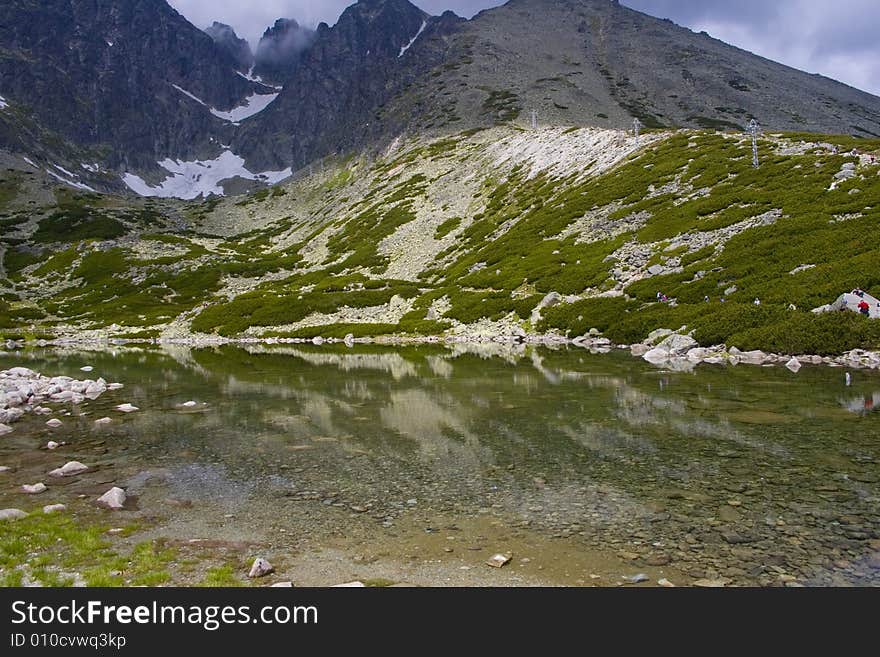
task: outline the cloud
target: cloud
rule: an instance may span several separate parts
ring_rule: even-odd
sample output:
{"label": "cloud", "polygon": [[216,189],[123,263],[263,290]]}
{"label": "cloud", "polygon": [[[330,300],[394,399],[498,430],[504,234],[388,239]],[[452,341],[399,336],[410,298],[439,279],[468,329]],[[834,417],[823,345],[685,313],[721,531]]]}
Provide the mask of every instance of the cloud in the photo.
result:
{"label": "cloud", "polygon": [[[819,73],[880,95],[880,15],[876,0],[837,0],[830,2],[815,0],[701,0],[697,2],[685,2],[681,0],[621,0],[622,4],[655,16],[666,18],[697,31],[705,31],[717,38],[760,55],[812,73]],[[237,0],[169,0],[172,5],[198,27],[204,27],[217,20],[231,25],[255,46],[264,30],[278,18],[294,18],[302,25],[314,27],[321,21],[333,24],[341,13],[354,0],[252,0],[248,4]],[[503,4],[500,0],[415,0],[415,4],[435,16],[448,9],[469,18],[482,9]]]}

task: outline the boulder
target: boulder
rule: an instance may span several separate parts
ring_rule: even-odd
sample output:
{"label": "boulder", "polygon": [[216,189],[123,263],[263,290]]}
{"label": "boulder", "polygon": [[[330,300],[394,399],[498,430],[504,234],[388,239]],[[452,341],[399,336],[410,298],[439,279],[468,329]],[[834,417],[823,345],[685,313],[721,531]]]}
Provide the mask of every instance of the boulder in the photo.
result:
{"label": "boulder", "polygon": [[639,357],[644,356],[647,352],[651,350],[649,346],[644,344],[633,344],[630,348],[631,354],[635,357]]}
{"label": "boulder", "polygon": [[66,505],[62,504],[53,504],[44,506],[42,510],[44,514],[48,514],[63,511],[67,509]]}
{"label": "boulder", "polygon": [[786,363],[786,368],[795,373],[796,373],[800,370],[802,366],[798,359],[793,358]]}
{"label": "boulder", "polygon": [[134,412],[139,410],[139,408],[129,403],[124,403],[116,406],[116,410],[121,412],[128,413]]}
{"label": "boulder", "polygon": [[697,342],[691,336],[683,335],[673,334],[662,341],[657,348],[664,349],[672,355],[677,356],[685,355],[690,350],[699,346]]}
{"label": "boulder", "polygon": [[28,514],[19,509],[11,508],[9,509],[4,509],[0,510],[0,521],[5,520],[15,520],[27,517]]}
{"label": "boulder", "polygon": [[258,557],[254,561],[248,575],[249,578],[259,578],[270,574],[274,572],[274,568],[265,558]]}
{"label": "boulder", "polygon": [[118,510],[123,508],[127,498],[124,490],[118,487],[114,487],[98,498],[97,503],[100,505],[113,510]]}
{"label": "boulder", "polygon": [[48,489],[45,484],[41,482],[31,485],[22,485],[21,489],[23,493],[30,494],[39,494],[44,492]]}
{"label": "boulder", "polygon": [[88,470],[88,466],[76,461],[72,461],[59,468],[53,470],[49,473],[51,476],[60,477],[72,476],[80,474]]}
{"label": "boulder", "polygon": [[645,341],[644,340],[645,344],[653,345],[658,343],[660,340],[664,339],[674,332],[670,329],[661,328],[653,331],[649,334]]}

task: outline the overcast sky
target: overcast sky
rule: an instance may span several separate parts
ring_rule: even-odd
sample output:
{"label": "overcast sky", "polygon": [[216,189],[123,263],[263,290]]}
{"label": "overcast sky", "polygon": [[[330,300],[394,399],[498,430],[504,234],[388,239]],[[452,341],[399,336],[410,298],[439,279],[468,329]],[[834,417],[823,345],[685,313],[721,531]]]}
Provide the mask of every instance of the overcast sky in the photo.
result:
{"label": "overcast sky", "polygon": [[[700,31],[704,30],[716,38],[766,57],[812,73],[821,73],[880,96],[880,0],[714,0],[621,0],[622,4]],[[314,26],[321,21],[333,24],[346,6],[354,0],[252,0],[244,4],[239,0],[168,0],[176,8],[198,27],[205,27],[215,20],[231,24],[239,34],[255,44],[266,27],[279,17],[294,18],[304,25]],[[504,4],[498,0],[414,0],[416,4],[429,13],[436,15],[449,8],[461,16],[470,17],[481,9]]]}

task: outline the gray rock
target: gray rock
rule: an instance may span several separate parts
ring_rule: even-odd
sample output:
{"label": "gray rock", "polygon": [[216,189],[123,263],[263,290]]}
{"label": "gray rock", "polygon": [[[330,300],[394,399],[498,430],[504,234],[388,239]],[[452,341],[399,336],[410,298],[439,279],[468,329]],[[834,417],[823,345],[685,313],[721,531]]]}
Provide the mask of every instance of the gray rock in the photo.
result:
{"label": "gray rock", "polygon": [[13,430],[14,429],[10,426],[5,424],[0,423],[0,436],[2,436],[12,432]]}
{"label": "gray rock", "polygon": [[49,472],[51,476],[59,477],[72,476],[79,474],[88,470],[89,467],[77,461],[72,461],[67,463],[63,466]]}
{"label": "gray rock", "polygon": [[631,354],[635,357],[639,357],[644,356],[647,352],[651,350],[648,345],[638,343],[634,344],[630,347]]}
{"label": "gray rock", "polygon": [[649,345],[657,344],[661,340],[674,333],[671,329],[662,328],[654,330],[650,333],[644,342]]}
{"label": "gray rock", "polygon": [[656,264],[648,268],[648,273],[653,276],[662,275],[666,270],[662,265]]}
{"label": "gray rock", "polygon": [[15,520],[27,517],[28,514],[19,509],[11,508],[9,509],[4,509],[0,510],[0,521],[5,520]]}
{"label": "gray rock", "polygon": [[699,346],[697,342],[691,336],[674,334],[661,341],[657,348],[666,350],[670,355],[677,356],[682,356],[692,349]]}
{"label": "gray rock", "polygon": [[43,513],[47,514],[64,511],[67,507],[63,504],[53,504],[49,505],[45,505],[42,509]]}
{"label": "gray rock", "polygon": [[39,494],[44,492],[48,489],[45,484],[41,482],[31,485],[22,485],[21,489],[23,493],[30,494]]}
{"label": "gray rock", "polygon": [[633,583],[634,584],[643,582],[650,581],[650,579],[645,573],[640,573],[630,576],[622,576],[622,579],[629,583]]}
{"label": "gray rock", "polygon": [[725,578],[712,579],[705,578],[699,579],[693,582],[693,586],[704,588],[722,588],[732,583],[733,579]]}
{"label": "gray rock", "polygon": [[100,505],[113,510],[118,510],[123,508],[127,498],[124,490],[118,487],[114,487],[98,498],[97,503]]}
{"label": "gray rock", "polygon": [[266,576],[274,572],[274,568],[265,558],[258,557],[254,561],[248,575],[249,578],[257,578]]}
{"label": "gray rock", "polygon": [[802,366],[798,359],[793,358],[786,363],[786,367],[791,371],[796,373],[800,370]]}
{"label": "gray rock", "polygon": [[499,553],[492,556],[486,563],[490,566],[496,568],[501,568],[506,565],[511,561],[511,556],[509,555]]}

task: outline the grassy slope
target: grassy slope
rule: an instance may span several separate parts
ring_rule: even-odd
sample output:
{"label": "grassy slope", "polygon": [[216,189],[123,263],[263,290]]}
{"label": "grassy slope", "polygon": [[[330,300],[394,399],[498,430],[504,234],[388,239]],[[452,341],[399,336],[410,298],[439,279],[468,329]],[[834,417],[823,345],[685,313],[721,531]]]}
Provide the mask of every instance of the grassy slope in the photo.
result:
{"label": "grassy slope", "polygon": [[[835,174],[853,158],[816,145],[799,154],[780,155],[783,147],[804,140],[840,143],[841,149],[880,150],[880,142],[796,135],[762,141],[762,168],[752,169],[749,144],[739,137],[708,132],[682,132],[660,139],[597,178],[583,175],[592,162],[570,161],[565,171],[535,171],[523,161],[485,167],[490,138],[471,134],[415,146],[375,163],[343,160],[324,175],[240,199],[180,205],[173,211],[201,230],[185,230],[171,220],[169,207],[140,202],[133,208],[113,198],[65,193],[34,222],[31,211],[14,205],[16,179],[0,184],[0,217],[7,283],[0,295],[0,331],[8,335],[49,333],[69,324],[82,328],[111,327],[113,335],[157,335],[164,324],[184,313],[195,331],[233,336],[248,330],[265,335],[440,333],[454,323],[504,319],[529,328],[578,336],[595,326],[620,343],[638,341],[655,328],[689,325],[700,342],[796,353],[825,353],[880,345],[880,324],[851,314],[816,316],[808,311],[855,287],[880,290],[880,178],[878,166],[860,166],[857,177],[828,191]],[[409,303],[399,322],[373,321],[311,330],[309,315],[387,305],[395,296]],[[437,241],[437,247],[400,281],[386,276],[396,256],[380,245],[409,231]],[[234,216],[238,226],[258,219],[259,228],[224,239],[203,239],[223,216]],[[550,291],[578,298],[546,311],[537,328],[527,323],[534,307]],[[441,298],[450,309],[429,319],[428,309]],[[655,303],[658,289],[679,302],[677,306]],[[742,230],[751,220],[762,215],[779,218]],[[647,276],[646,269],[655,263],[666,267],[660,276]],[[600,223],[582,224],[586,215],[603,217]],[[456,171],[469,168],[475,175],[455,179]],[[801,265],[815,266],[791,275]],[[455,200],[467,194],[465,206]]]}

